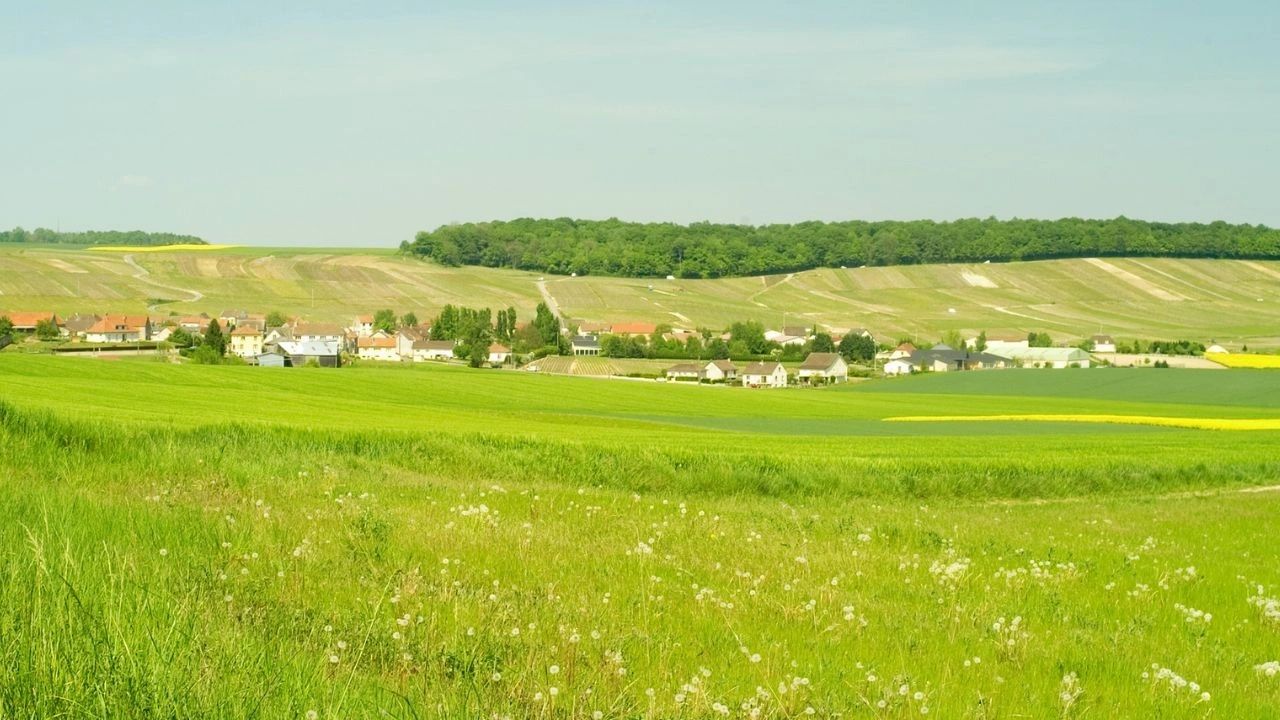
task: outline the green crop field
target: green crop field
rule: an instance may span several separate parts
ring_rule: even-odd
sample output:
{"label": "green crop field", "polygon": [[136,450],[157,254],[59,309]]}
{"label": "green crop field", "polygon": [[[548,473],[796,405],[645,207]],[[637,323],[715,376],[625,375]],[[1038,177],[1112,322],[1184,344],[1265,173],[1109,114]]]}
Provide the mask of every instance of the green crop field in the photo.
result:
{"label": "green crop field", "polygon": [[6,518],[0,534],[0,717],[589,718],[753,718],[1275,717],[1280,703],[1280,562],[1275,519],[1280,510],[1280,430],[1208,430],[1048,421],[900,423],[894,417],[1032,414],[1275,421],[1280,415],[1276,384],[1268,373],[1128,370],[990,372],[872,381],[839,388],[760,391],[428,366],[278,370],[0,353],[0,483]]}
{"label": "green crop field", "polygon": [[[609,322],[630,320],[723,328],[737,320],[758,319],[771,326],[818,323],[837,329],[865,326],[887,341],[905,335],[937,340],[945,330],[1023,334],[1031,330],[1046,332],[1062,341],[1103,332],[1119,337],[1216,341],[1232,348],[1280,346],[1280,262],[1261,261],[1109,258],[994,264],[825,269],[787,275],[713,280],[676,280],[546,276],[545,289],[569,319]],[[386,307],[430,318],[445,303],[478,307],[515,307],[526,320],[542,297],[538,274],[481,268],[446,268],[421,260],[376,250],[236,247],[205,251],[113,253],[62,246],[0,246],[0,310],[50,309],[57,312],[140,312],[151,305],[155,314],[209,312],[246,307],[263,313],[274,309],[316,320],[344,320],[350,315]]]}

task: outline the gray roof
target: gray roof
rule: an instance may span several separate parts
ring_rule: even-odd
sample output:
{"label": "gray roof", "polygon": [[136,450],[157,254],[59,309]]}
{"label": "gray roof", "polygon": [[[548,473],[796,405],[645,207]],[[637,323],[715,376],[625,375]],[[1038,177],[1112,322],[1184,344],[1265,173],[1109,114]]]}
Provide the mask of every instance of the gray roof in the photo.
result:
{"label": "gray roof", "polygon": [[694,374],[701,375],[705,368],[704,365],[692,363],[686,363],[673,366],[666,370],[666,374]]}
{"label": "gray roof", "polygon": [[338,343],[333,341],[282,341],[278,345],[281,350],[290,355],[303,356],[335,356],[339,355]]}
{"label": "gray roof", "polygon": [[781,364],[777,362],[755,362],[749,364],[742,369],[741,374],[748,375],[768,375],[773,373],[776,369],[781,367]]}
{"label": "gray roof", "polygon": [[810,353],[799,368],[803,370],[827,370],[841,357],[838,353]]}
{"label": "gray roof", "polygon": [[599,341],[596,336],[586,335],[578,335],[573,338],[571,344],[576,347],[597,348],[599,347]]}

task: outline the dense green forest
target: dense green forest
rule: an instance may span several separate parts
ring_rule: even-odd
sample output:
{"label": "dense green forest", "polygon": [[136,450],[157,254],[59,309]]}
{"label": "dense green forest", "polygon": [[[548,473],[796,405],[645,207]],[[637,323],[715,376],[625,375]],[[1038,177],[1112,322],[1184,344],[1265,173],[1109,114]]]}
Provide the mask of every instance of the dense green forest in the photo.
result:
{"label": "dense green forest", "polygon": [[450,225],[418,233],[414,241],[402,243],[402,249],[447,265],[479,265],[564,274],[572,273],[645,277],[677,276],[690,278],[753,275],[804,270],[819,267],[1025,260],[1093,256],[1153,256],[1266,259],[1280,258],[1280,231],[1257,225],[1144,222],[1122,217],[1110,220],[1025,220],[969,219],[954,221],[809,222],[760,226],[696,223],[687,226],[671,223],[635,223],[616,220],[531,219]]}
{"label": "dense green forest", "polygon": [[46,228],[37,228],[31,231],[18,227],[8,231],[0,230],[0,243],[64,244],[87,245],[131,245],[146,246],[184,244],[207,244],[204,240],[195,236],[166,233],[153,233],[136,230],[130,231],[106,231],[60,232]]}

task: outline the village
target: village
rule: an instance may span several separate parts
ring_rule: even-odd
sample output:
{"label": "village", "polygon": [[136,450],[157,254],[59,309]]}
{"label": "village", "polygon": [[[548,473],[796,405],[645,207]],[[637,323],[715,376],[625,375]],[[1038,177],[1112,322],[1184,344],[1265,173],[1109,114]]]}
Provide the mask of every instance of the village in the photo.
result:
{"label": "village", "polygon": [[[107,355],[146,350],[170,353],[175,359],[200,346],[207,333],[220,335],[219,353],[240,363],[261,367],[338,367],[359,363],[469,362],[471,366],[546,371],[546,357],[556,355],[574,358],[644,356],[626,354],[640,348],[671,347],[694,356],[655,369],[647,378],[661,381],[768,388],[841,384],[862,377],[1022,368],[1073,369],[1107,365],[1205,367],[1214,366],[1197,355],[1229,352],[1219,345],[1152,343],[1158,354],[1130,354],[1109,335],[1098,334],[1072,347],[1056,347],[1040,334],[962,337],[956,332],[937,344],[902,340],[893,345],[881,342],[867,329],[855,328],[839,333],[802,325],[765,330],[759,323],[735,324],[731,330],[718,333],[675,328],[644,322],[579,322],[570,330],[554,319],[553,338],[539,339],[529,323],[516,324],[514,310],[499,311],[499,333],[506,342],[493,341],[487,309],[481,350],[466,347],[466,339],[436,332],[427,324],[419,325],[412,313],[397,318],[391,311],[353,316],[347,323],[292,320],[278,313],[256,314],[243,310],[226,310],[216,316],[205,314],[161,318],[124,314],[76,314],[64,318],[47,311],[0,312],[0,349],[17,337],[54,344],[54,353]],[[534,341],[518,340],[516,332],[533,331]],[[750,345],[740,336],[755,332]],[[512,351],[517,339],[524,352]]]}

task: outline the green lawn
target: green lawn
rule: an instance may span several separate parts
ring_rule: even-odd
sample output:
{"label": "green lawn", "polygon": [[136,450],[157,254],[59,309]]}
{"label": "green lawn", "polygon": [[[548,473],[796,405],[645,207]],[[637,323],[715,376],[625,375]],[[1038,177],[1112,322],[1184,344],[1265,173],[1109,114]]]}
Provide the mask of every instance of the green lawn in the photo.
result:
{"label": "green lawn", "polygon": [[1267,677],[1264,663],[1280,660],[1280,548],[1276,544],[1280,432],[1178,430],[1140,426],[962,422],[908,427],[881,419],[908,414],[1090,413],[1272,418],[1280,415],[1269,374],[1138,370],[973,373],[868,382],[849,388],[761,391],[431,367],[276,370],[16,355],[0,353],[0,485],[7,521],[0,531],[0,717],[282,717],[745,718],[1275,717],[1280,677]]}

